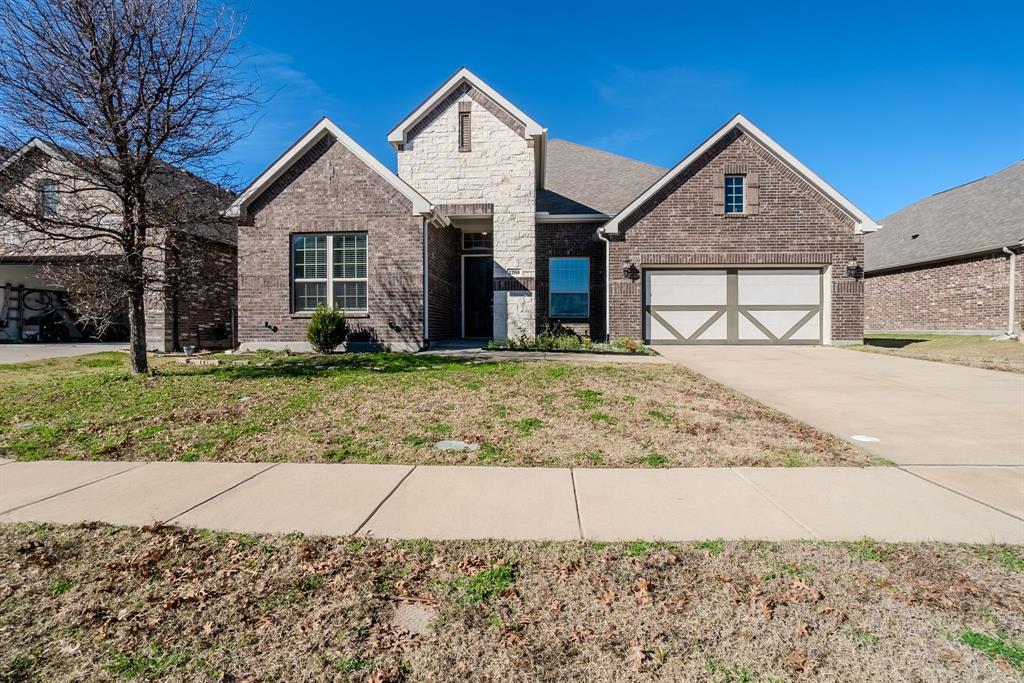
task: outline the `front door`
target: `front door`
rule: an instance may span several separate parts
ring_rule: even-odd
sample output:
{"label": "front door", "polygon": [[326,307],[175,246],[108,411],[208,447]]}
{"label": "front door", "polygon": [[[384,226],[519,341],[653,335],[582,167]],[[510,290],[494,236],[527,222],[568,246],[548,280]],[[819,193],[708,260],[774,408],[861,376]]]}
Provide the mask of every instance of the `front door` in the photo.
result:
{"label": "front door", "polygon": [[493,256],[470,256],[463,258],[463,336],[467,338],[491,338],[493,329]]}

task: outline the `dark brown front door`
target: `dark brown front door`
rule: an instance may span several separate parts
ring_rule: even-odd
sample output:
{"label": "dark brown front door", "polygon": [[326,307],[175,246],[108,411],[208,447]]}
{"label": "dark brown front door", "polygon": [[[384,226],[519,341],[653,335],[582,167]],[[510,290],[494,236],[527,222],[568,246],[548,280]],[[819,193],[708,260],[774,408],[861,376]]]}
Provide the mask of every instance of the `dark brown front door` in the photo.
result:
{"label": "dark brown front door", "polygon": [[463,287],[463,313],[464,327],[463,336],[467,338],[491,338],[493,328],[493,258],[489,256],[466,256],[464,260]]}

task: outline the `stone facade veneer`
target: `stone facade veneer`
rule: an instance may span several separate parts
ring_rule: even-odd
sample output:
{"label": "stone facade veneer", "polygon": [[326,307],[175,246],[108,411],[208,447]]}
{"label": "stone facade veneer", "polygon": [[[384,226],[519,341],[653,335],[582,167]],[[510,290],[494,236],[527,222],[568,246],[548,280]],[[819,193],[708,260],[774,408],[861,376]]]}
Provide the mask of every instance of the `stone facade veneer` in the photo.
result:
{"label": "stone facade veneer", "polygon": [[[439,205],[491,204],[493,208],[493,233],[495,276],[493,337],[499,339],[534,334],[536,317],[536,293],[532,287],[507,287],[508,277],[531,285],[536,275],[535,254],[535,227],[536,175],[533,143],[525,134],[521,125],[501,110],[483,94],[467,84],[457,89],[413,128],[407,141],[398,152],[398,175],[433,203]],[[470,111],[472,143],[468,151],[459,150],[459,106]]]}

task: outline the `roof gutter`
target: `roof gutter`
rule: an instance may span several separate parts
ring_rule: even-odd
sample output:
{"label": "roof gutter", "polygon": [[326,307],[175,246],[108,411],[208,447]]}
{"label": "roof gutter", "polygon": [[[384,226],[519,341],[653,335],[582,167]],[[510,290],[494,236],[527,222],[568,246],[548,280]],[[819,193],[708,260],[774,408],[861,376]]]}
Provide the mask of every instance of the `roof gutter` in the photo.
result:
{"label": "roof gutter", "polygon": [[999,252],[1008,247],[1014,247],[1024,243],[1024,239],[1008,244],[1004,242],[984,248],[972,249],[938,257],[918,259],[873,267],[865,267],[865,273],[872,274],[921,265],[942,263],[967,257]]}

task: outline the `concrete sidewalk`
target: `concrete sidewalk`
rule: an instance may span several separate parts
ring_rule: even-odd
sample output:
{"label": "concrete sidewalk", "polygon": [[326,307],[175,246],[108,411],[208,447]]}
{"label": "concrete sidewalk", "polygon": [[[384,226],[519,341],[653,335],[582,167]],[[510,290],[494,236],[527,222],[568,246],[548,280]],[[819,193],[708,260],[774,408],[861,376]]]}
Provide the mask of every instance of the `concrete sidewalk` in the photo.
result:
{"label": "concrete sidewalk", "polygon": [[127,351],[128,347],[127,343],[84,342],[76,343],[22,343],[0,344],[0,365],[23,363],[54,358],[72,357],[111,351]]}
{"label": "concrete sidewalk", "polygon": [[[133,525],[164,523],[220,530],[275,533],[295,531],[309,534],[448,539],[476,538],[590,540],[805,539],[853,540],[868,536],[879,540],[1024,543],[1024,467],[1003,467],[965,473],[959,468],[767,468],[589,469],[459,467],[342,464],[49,462],[0,464],[0,522],[30,521],[67,523],[97,521]],[[974,482],[973,496],[949,489],[943,481],[967,477]]]}

